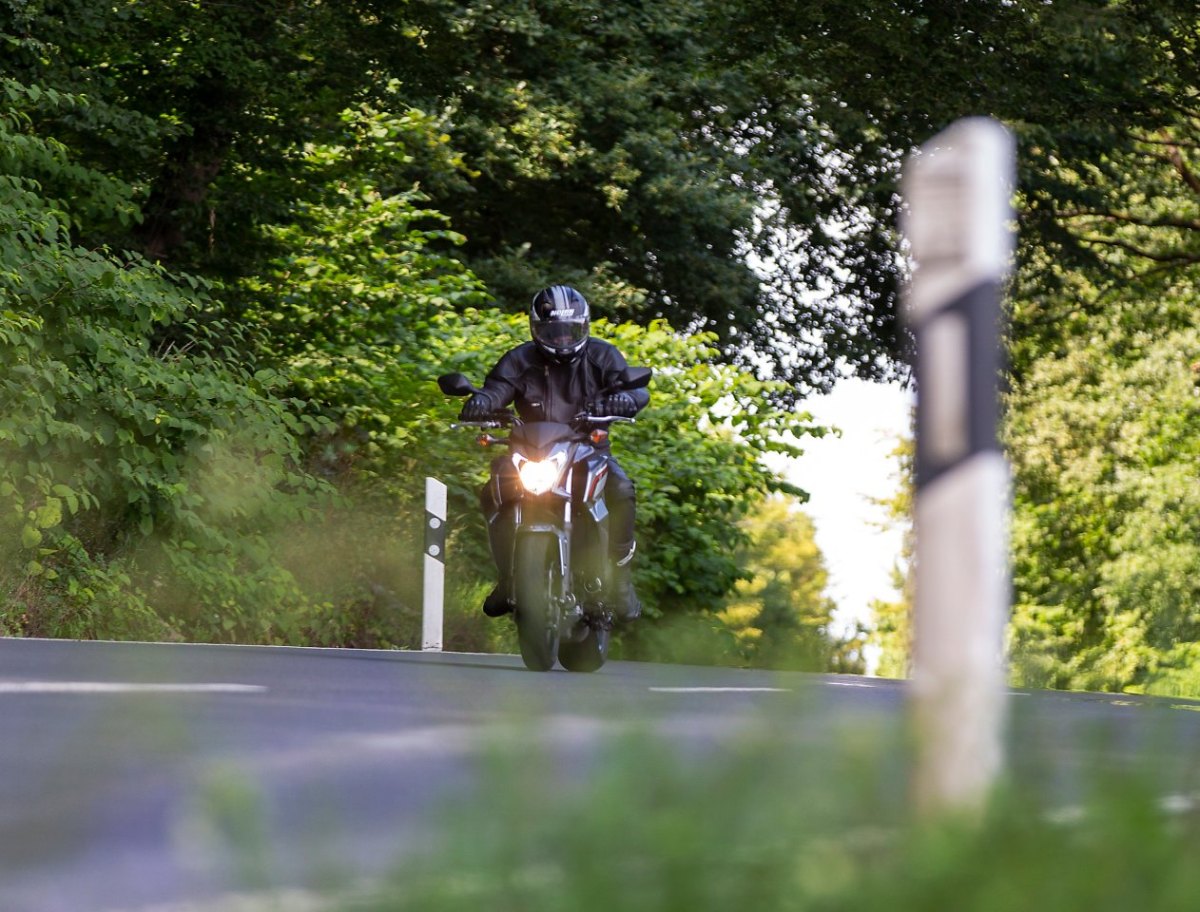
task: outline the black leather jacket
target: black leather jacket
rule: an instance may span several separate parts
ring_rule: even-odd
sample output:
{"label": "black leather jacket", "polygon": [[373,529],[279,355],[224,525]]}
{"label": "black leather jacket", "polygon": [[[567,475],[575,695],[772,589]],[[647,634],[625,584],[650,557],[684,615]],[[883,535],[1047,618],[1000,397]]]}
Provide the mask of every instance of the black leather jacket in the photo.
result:
{"label": "black leather jacket", "polygon": [[[567,423],[582,411],[606,389],[611,387],[628,364],[615,345],[595,338],[589,338],[581,355],[570,364],[559,364],[546,357],[534,342],[527,342],[511,350],[502,357],[487,375],[482,390],[497,410],[514,403],[518,414],[525,421],[542,420]],[[649,392],[643,388],[629,391],[639,411],[649,402]]]}

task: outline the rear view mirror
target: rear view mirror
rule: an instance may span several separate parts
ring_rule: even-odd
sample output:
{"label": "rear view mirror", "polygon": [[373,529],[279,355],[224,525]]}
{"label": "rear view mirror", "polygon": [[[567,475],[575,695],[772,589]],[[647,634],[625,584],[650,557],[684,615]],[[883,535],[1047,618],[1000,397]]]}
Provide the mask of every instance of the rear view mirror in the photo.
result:
{"label": "rear view mirror", "polygon": [[458,373],[452,373],[438,377],[437,383],[443,393],[454,396],[468,396],[478,391],[465,375]]}
{"label": "rear view mirror", "polygon": [[643,388],[648,385],[652,377],[653,373],[652,369],[644,367],[627,367],[623,373],[621,387],[626,390]]}

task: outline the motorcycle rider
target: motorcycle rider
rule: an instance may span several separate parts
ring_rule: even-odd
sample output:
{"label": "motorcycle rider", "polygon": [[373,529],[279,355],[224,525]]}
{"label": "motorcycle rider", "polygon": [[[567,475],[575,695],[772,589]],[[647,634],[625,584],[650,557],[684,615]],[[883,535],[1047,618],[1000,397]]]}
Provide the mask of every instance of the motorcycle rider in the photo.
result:
{"label": "motorcycle rider", "polygon": [[[580,292],[567,285],[552,285],[534,295],[529,313],[531,340],[508,351],[491,369],[480,391],[466,400],[459,419],[475,422],[514,403],[521,420],[568,423],[594,403],[596,415],[632,417],[650,401],[646,389],[612,393],[595,402],[601,391],[613,387],[628,364],[616,346],[589,335],[590,317],[589,304]],[[609,459],[609,469],[604,496],[610,519],[610,558],[614,567],[614,594],[608,606],[623,622],[638,618],[642,610],[631,581],[631,563],[635,548],[635,486],[613,457],[606,440],[595,448]],[[512,611],[511,557],[515,530],[512,505],[518,498],[519,482],[511,458],[502,456],[492,461],[490,478],[480,492],[480,501],[488,526],[491,551],[498,570],[498,583],[484,601],[483,612],[493,618]]]}

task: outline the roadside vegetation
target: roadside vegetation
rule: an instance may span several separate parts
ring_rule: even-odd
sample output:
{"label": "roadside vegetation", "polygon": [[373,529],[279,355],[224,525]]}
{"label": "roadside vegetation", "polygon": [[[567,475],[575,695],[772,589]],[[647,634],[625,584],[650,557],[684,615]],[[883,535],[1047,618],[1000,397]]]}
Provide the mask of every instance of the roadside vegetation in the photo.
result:
{"label": "roadside vegetation", "polygon": [[443,843],[417,862],[400,867],[392,882],[359,901],[331,903],[333,908],[380,912],[407,910],[470,910],[484,904],[500,909],[661,910],[898,910],[946,909],[1009,912],[1044,906],[1056,909],[1167,912],[1189,908],[1200,880],[1191,858],[1200,845],[1200,817],[1167,809],[1146,784],[1130,780],[1105,782],[1066,812],[1015,791],[1001,792],[980,819],[917,820],[904,813],[903,791],[859,757],[844,756],[845,767],[821,769],[826,779],[765,745],[705,768],[663,762],[663,752],[625,746],[605,759],[598,781],[572,791],[544,813],[528,814],[546,791],[525,761],[512,762],[506,786],[475,796],[478,804],[454,817]]}
{"label": "roadside vegetation", "polygon": [[[487,460],[447,427],[456,412],[431,382],[449,369],[476,376],[524,332],[521,310],[533,290],[554,280],[576,283],[596,306],[596,332],[655,370],[652,411],[615,443],[641,489],[638,579],[648,618],[619,644],[620,655],[848,670],[862,668],[862,637],[833,634],[820,557],[801,513],[804,495],[765,466],[766,453],[792,452],[819,433],[803,405],[846,373],[872,379],[904,378],[907,341],[897,306],[905,272],[896,223],[904,155],[960,115],[991,114],[1019,139],[1019,266],[1012,290],[1007,440],[1015,462],[1013,670],[1021,684],[1195,693],[1197,527],[1196,297],[1200,242],[1200,68],[1194,3],[1046,2],[919,6],[815,0],[784,9],[755,0],[481,2],[180,4],[166,1],[0,0],[0,632],[9,634],[405,647],[417,642],[421,479],[430,474],[451,483],[451,647],[504,649],[505,629],[477,617],[488,565],[473,495]],[[903,670],[904,599],[880,619],[888,669]]]}
{"label": "roadside vegetation", "polygon": [[246,908],[291,908],[341,912],[447,912],[488,907],[503,910],[764,910],[956,910],[1012,912],[1045,905],[1056,909],[1167,912],[1191,909],[1200,881],[1193,854],[1200,848],[1200,820],[1193,797],[1181,793],[1166,801],[1155,771],[1075,766],[1081,755],[1072,754],[1069,788],[1055,775],[1013,775],[978,813],[922,819],[911,812],[900,733],[858,721],[839,738],[806,738],[795,724],[803,715],[790,703],[791,715],[739,734],[735,743],[694,754],[637,731],[595,738],[586,766],[564,763],[531,718],[528,729],[509,732],[480,757],[476,785],[438,809],[437,820],[390,872],[363,885],[314,848],[306,880],[278,893],[278,871],[295,869],[276,854],[263,824],[267,811],[246,782],[230,775],[214,779],[199,806],[206,824],[201,856],[218,871],[237,875]]}

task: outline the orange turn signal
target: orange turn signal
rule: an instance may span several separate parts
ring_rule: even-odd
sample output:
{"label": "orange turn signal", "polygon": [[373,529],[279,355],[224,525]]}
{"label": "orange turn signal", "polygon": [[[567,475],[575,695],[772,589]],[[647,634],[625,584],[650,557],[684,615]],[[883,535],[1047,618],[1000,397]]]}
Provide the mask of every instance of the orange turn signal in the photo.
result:
{"label": "orange turn signal", "polygon": [[477,444],[483,447],[489,447],[493,441],[489,434],[479,434],[476,439]]}
{"label": "orange turn signal", "polygon": [[608,431],[601,429],[594,429],[590,435],[590,439],[593,443],[598,445],[603,443],[608,439],[609,435]]}

